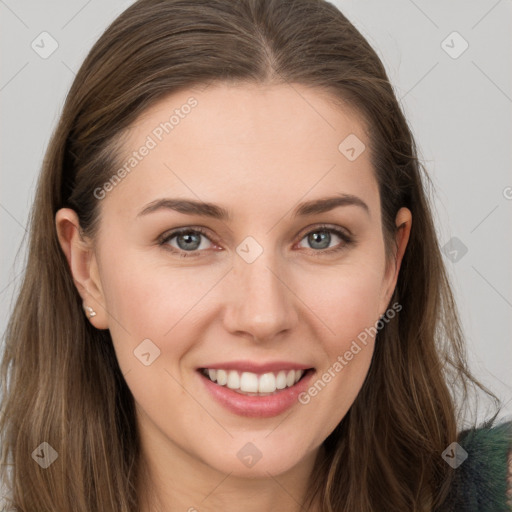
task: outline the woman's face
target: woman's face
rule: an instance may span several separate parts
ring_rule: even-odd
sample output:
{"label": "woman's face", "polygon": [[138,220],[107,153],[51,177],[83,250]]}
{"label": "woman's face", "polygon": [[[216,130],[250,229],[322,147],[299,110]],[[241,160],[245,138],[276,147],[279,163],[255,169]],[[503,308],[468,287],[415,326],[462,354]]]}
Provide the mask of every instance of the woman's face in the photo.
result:
{"label": "woman's face", "polygon": [[[102,189],[95,191],[101,210],[100,228],[89,264],[90,276],[84,283],[84,302],[98,313],[90,320],[96,327],[110,329],[120,367],[135,400],[144,448],[155,456],[184,457],[194,465],[242,476],[265,476],[283,473],[311,457],[348,411],[365,379],[374,349],[373,328],[388,306],[398,271],[394,261],[386,266],[378,187],[369,159],[368,138],[358,118],[334,106],[325,93],[294,84],[267,86],[245,85],[218,85],[174,93],[143,114],[123,142],[122,167]],[[406,235],[399,238],[398,264],[408,239]],[[399,213],[408,233],[408,210]],[[203,374],[205,367],[218,380],[216,384]]]}

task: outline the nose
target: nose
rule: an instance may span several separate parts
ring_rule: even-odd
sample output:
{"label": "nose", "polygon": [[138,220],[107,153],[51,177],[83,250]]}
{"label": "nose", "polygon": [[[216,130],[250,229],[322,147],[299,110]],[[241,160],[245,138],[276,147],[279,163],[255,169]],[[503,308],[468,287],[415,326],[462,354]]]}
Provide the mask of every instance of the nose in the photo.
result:
{"label": "nose", "polygon": [[267,249],[254,262],[248,263],[236,255],[234,265],[226,284],[226,309],[224,317],[225,328],[234,335],[244,335],[258,342],[264,342],[271,341],[284,332],[293,329],[299,319],[297,309],[298,301],[293,292],[293,286],[291,274],[271,251]]}

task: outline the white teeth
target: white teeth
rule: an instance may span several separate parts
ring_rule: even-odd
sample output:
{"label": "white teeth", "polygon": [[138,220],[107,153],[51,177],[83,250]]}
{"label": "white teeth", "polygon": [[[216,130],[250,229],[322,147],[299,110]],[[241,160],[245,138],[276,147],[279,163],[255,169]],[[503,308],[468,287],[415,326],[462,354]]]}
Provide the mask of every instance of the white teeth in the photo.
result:
{"label": "white teeth", "polygon": [[240,379],[239,375],[237,371],[232,370],[228,372],[227,385],[227,387],[231,389],[239,389],[240,387]]}
{"label": "white teeth", "polygon": [[256,374],[249,372],[243,372],[240,379],[240,383],[239,390],[246,392],[258,392],[258,377]]}
{"label": "white teeth", "polygon": [[223,370],[217,370],[216,380],[219,385],[225,385],[227,382],[227,372]]}
{"label": "white teeth", "polygon": [[276,391],[276,379],[274,373],[265,373],[259,377],[259,381],[258,390],[261,393],[270,393]]}
{"label": "white teeth", "polygon": [[244,393],[255,394],[259,393],[264,394],[269,394],[285,388],[290,387],[297,383],[304,374],[304,370],[292,370],[286,371],[282,370],[276,373],[270,372],[262,374],[257,374],[250,372],[243,372],[240,374],[237,370],[206,369],[202,373],[217,384]]}
{"label": "white teeth", "polygon": [[280,371],[277,375],[276,381],[276,385],[277,389],[283,389],[285,388],[287,384],[286,379],[286,374],[284,371]]}

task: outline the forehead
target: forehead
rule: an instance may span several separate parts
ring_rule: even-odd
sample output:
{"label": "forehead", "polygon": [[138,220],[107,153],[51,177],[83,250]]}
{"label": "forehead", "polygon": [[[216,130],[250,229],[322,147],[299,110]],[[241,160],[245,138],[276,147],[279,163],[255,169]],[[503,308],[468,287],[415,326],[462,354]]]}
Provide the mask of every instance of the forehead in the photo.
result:
{"label": "forehead", "polygon": [[228,204],[238,200],[248,205],[257,197],[261,207],[279,202],[291,205],[305,197],[309,199],[337,191],[362,196],[370,203],[374,198],[377,187],[369,157],[368,139],[363,122],[355,113],[336,104],[333,97],[324,91],[295,84],[265,85],[233,84],[218,84],[203,88],[192,88],[174,93],[159,101],[141,115],[128,131],[122,145],[121,165],[134,164],[126,166],[129,174],[111,195],[113,200],[121,201],[125,204],[148,202],[166,194],[200,198]]}
{"label": "forehead", "polygon": [[131,127],[129,141],[134,142],[141,134],[151,134],[160,142],[179,142],[182,147],[198,147],[198,141],[203,145],[235,144],[250,147],[265,144],[296,145],[309,140],[311,146],[329,134],[325,144],[333,143],[336,150],[338,137],[353,133],[364,139],[366,135],[362,120],[346,103],[323,90],[298,84],[263,85],[259,84],[233,84],[221,83],[206,87],[192,88],[171,94],[147,109]]}

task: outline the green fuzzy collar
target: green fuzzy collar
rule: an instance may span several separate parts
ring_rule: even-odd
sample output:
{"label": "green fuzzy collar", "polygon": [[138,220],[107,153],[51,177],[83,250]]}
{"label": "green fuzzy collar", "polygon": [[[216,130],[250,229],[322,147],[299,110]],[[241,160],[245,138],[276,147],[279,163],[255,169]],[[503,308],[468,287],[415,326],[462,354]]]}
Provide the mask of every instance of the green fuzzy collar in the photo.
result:
{"label": "green fuzzy collar", "polygon": [[[508,457],[512,450],[512,421],[508,421],[491,428],[488,424],[483,426],[466,430],[459,434],[457,442],[467,454],[467,458],[454,469],[455,475],[449,496],[445,504],[442,508],[442,512],[510,512],[512,508],[507,504],[507,491]],[[445,457],[453,457],[454,451],[449,451]],[[462,454],[463,459],[466,455],[460,448],[456,447]],[[445,458],[449,463],[449,459]]]}

